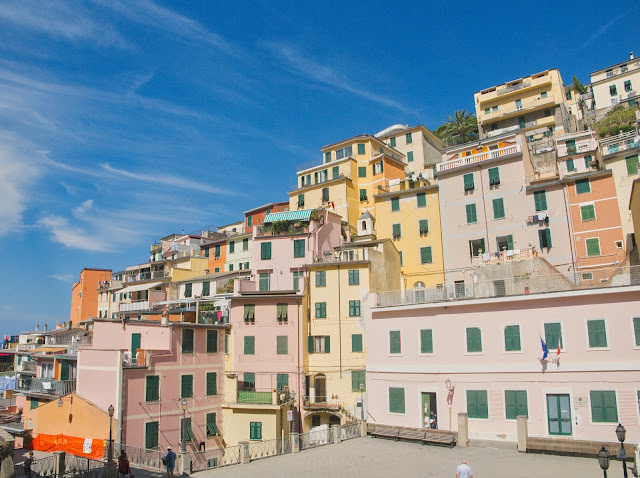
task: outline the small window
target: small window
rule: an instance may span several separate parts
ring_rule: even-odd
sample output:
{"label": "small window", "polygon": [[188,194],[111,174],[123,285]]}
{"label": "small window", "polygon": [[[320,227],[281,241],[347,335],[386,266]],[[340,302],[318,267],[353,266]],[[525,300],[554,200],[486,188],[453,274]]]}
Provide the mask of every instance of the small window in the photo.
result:
{"label": "small window", "polygon": [[474,178],[473,173],[467,173],[469,174],[464,174],[463,179],[464,190],[465,192],[469,191],[473,191],[475,189]]}
{"label": "small window", "polygon": [[276,312],[276,316],[278,323],[286,323],[288,320],[288,305],[285,303],[278,303],[277,306]]}
{"label": "small window", "polygon": [[468,418],[481,419],[486,419],[489,417],[488,412],[488,395],[486,390],[467,390],[466,394],[467,402],[467,410]]}
{"label": "small window", "polygon": [[294,249],[294,258],[304,258],[305,256],[305,240],[303,239],[298,239],[293,241]]}
{"label": "small window", "polygon": [[606,348],[607,346],[606,328],[604,319],[597,319],[593,320],[588,320],[587,323],[589,342],[589,348]]}
{"label": "small window", "polygon": [[207,330],[206,337],[206,349],[207,353],[218,353],[218,330]]}
{"label": "small window", "polygon": [[250,422],[250,440],[262,440],[262,422]]}
{"label": "small window", "polygon": [[245,304],[244,307],[244,311],[243,318],[245,323],[255,323],[255,305],[253,304]]}
{"label": "small window", "polygon": [[616,96],[617,94],[617,89],[616,85],[610,85],[609,89],[610,91],[610,96]]}
{"label": "small window", "polygon": [[259,273],[258,277],[258,281],[259,291],[269,291],[270,289],[270,278],[271,274],[269,273]]}
{"label": "small window", "polygon": [[498,167],[488,168],[489,181],[489,185],[492,186],[496,186],[500,184],[500,180],[499,169]]}
{"label": "small window", "polygon": [[[297,204],[299,208],[301,208],[305,206],[304,194],[299,194],[298,196],[298,200]],[[242,250],[247,250],[245,249],[244,249]]]}
{"label": "small window", "polygon": [[190,354],[194,352],[194,329],[182,329],[182,354]]}
{"label": "small window", "polygon": [[543,228],[545,229],[540,229],[538,230],[540,246],[541,249],[547,248],[551,248],[552,246],[551,235],[550,228]]}
{"label": "small window", "polygon": [[352,380],[352,392],[362,392],[366,391],[366,370],[355,370],[351,372]]}
{"label": "small window", "polygon": [[515,391],[505,390],[505,419],[515,420],[518,416],[523,415],[528,416],[527,391]]}
{"label": "small window", "polygon": [[482,348],[481,329],[478,327],[469,327],[466,329],[467,343],[467,353],[477,353],[482,352]]}
{"label": "small window", "polygon": [[391,137],[390,140],[390,146],[394,148],[396,147],[396,139],[395,137]]}
{"label": "small window", "polygon": [[349,270],[348,273],[348,284],[351,285],[359,285],[359,270]]}
{"label": "small window", "polygon": [[412,142],[412,133],[410,132],[408,133],[406,133],[406,142],[407,144],[411,144]]}
{"label": "small window", "polygon": [[336,179],[339,178],[340,175],[339,166],[334,166],[332,169],[332,179]]}
{"label": "small window", "polygon": [[419,193],[417,194],[416,195],[417,203],[417,207],[421,208],[427,206],[426,193]]}
{"label": "small window", "polygon": [[326,152],[325,153],[325,163],[327,163],[331,161],[331,153],[332,152],[328,151]]}
{"label": "small window", "polygon": [[419,221],[419,233],[421,236],[425,236],[429,233],[429,229],[428,220],[426,219],[422,219],[420,220]]}
{"label": "small window", "polygon": [[315,305],[315,318],[326,318],[326,302],[316,302]]}
{"label": "small window", "polygon": [[393,224],[392,227],[392,238],[395,240],[397,240],[401,238],[401,224],[397,223],[399,224]]}
{"label": "small window", "polygon": [[547,98],[547,92],[545,91],[546,92],[541,92],[541,98]]}
{"label": "small window", "polygon": [[476,207],[475,203],[472,203],[465,206],[466,210],[466,216],[467,224],[472,224],[477,223],[477,214]]}
{"label": "small window", "polygon": [[400,331],[389,331],[389,340],[390,348],[389,350],[391,354],[401,354],[401,338]]}
{"label": "small window", "polygon": [[194,435],[192,429],[191,417],[186,418],[181,418],[180,429],[180,441],[194,441]]}
{"label": "small window", "polygon": [[637,175],[638,173],[638,169],[639,157],[636,153],[636,155],[629,156],[625,158],[626,166],[628,175]]}
{"label": "small window", "polygon": [[431,246],[427,246],[425,247],[421,247],[420,250],[420,260],[421,264],[429,264],[433,262],[432,253],[432,248]]}
{"label": "small window", "polygon": [[585,241],[586,246],[587,254],[588,257],[599,256],[601,255],[599,238],[590,238]]}
{"label": "small window", "polygon": [[360,201],[366,201],[368,200],[367,191],[366,189],[360,189],[359,192],[359,197]]}
{"label": "small window", "polygon": [[591,272],[581,273],[581,277],[583,281],[589,281],[593,280],[593,273]]}
{"label": "small window", "polygon": [[245,336],[244,339],[244,354],[247,355],[254,355],[255,353],[255,336]]}
{"label": "small window", "polygon": [[208,396],[217,395],[217,373],[215,372],[208,372],[206,375],[206,393]]}
{"label": "small window", "polygon": [[362,334],[352,334],[352,352],[363,352],[363,349]]}
{"label": "small window", "polygon": [[189,398],[193,397],[193,375],[181,375],[181,398]]}
{"label": "small window", "polygon": [[326,287],[326,271],[316,271],[315,276],[315,283],[316,287]]}
{"label": "small window", "polygon": [[192,283],[186,283],[185,286],[184,297],[187,298],[191,297],[192,295]]}
{"label": "small window", "polygon": [[269,242],[264,242],[262,243],[261,244],[261,260],[270,260],[271,258],[271,243]]}
{"label": "small window", "polygon": [[366,175],[367,168],[365,167],[358,167],[358,177],[361,178],[366,178],[367,173]]}
{"label": "small window", "polygon": [[276,336],[277,341],[276,346],[276,354],[279,355],[287,355],[288,353],[288,336]]}
{"label": "small window", "polygon": [[633,320],[633,324],[635,341],[635,345],[636,347],[640,347],[640,317],[634,317]]}
{"label": "small window", "polygon": [[330,200],[329,197],[329,188],[323,188],[322,191],[322,200],[323,202],[327,202]]}
{"label": "small window", "polygon": [[[215,412],[211,413],[206,413],[206,436],[211,437],[219,435],[220,433],[217,425],[216,414]],[[212,464],[213,467],[217,466],[216,464]]]}
{"label": "small window", "polygon": [[155,421],[145,423],[145,449],[151,449],[155,448],[159,446],[159,422]]}
{"label": "small window", "polygon": [[424,329],[420,331],[420,342],[421,344],[420,353],[425,354],[433,354],[433,337],[431,329]]}
{"label": "small window", "polygon": [[289,385],[289,375],[287,374],[277,374],[276,377],[276,386],[277,390],[282,390],[288,387]]}
{"label": "small window", "polygon": [[389,413],[398,413],[405,414],[405,388],[389,387]]}
{"label": "small window", "polygon": [[480,254],[486,251],[484,238],[481,239],[469,240],[470,253],[471,257],[476,257]]}
{"label": "small window", "polygon": [[590,391],[591,410],[592,422],[609,423],[618,423],[617,403],[615,391]]}
{"label": "small window", "polygon": [[503,219],[507,216],[505,216],[505,211],[503,198],[497,198],[492,201],[493,206],[494,218],[495,219]]}
{"label": "small window", "polygon": [[520,330],[519,325],[509,325],[504,328],[505,351],[521,351]]}
{"label": "small window", "polygon": [[409,163],[414,161],[414,153],[412,151],[408,151],[410,152],[407,152],[407,162],[409,162]]}
{"label": "small window", "polygon": [[615,249],[623,249],[623,241],[619,240],[617,241],[615,241],[614,244]]}
{"label": "small window", "polygon": [[235,241],[230,241],[229,244],[229,253],[234,253],[235,251]]}
{"label": "small window", "polygon": [[562,350],[563,346],[561,328],[561,323],[544,323],[545,338],[545,342],[549,350],[550,349],[557,349],[558,345]]}
{"label": "small window", "polygon": [[365,153],[365,144],[363,143],[358,143],[357,148],[358,155],[364,155]]}
{"label": "small window", "polygon": [[349,303],[349,316],[352,317],[360,317],[361,315],[361,304],[360,300],[350,300]]}
{"label": "small window", "polygon": [[496,246],[498,251],[513,250],[514,248],[513,236],[512,235],[508,235],[506,236],[500,236],[496,237]]}
{"label": "small window", "polygon": [[398,197],[395,197],[391,198],[391,211],[394,212],[399,211],[400,209],[400,201]]}
{"label": "small window", "polygon": [[157,375],[153,376],[146,376],[146,382],[145,401],[150,402],[159,400],[159,390],[160,376]]}
{"label": "small window", "polygon": [[485,108],[484,113],[486,114],[490,114],[491,110],[491,108]]}
{"label": "small window", "polygon": [[584,179],[576,180],[575,184],[576,190],[576,194],[582,194],[589,193],[591,192],[590,183],[588,178]]}
{"label": "small window", "polygon": [[588,205],[584,205],[580,206],[581,216],[582,222],[584,222],[591,221],[596,219],[595,210],[595,205],[593,204],[586,204]]}
{"label": "small window", "polygon": [[631,81],[629,80],[625,80],[624,83],[624,88],[625,92],[630,92],[634,89],[632,89]]}

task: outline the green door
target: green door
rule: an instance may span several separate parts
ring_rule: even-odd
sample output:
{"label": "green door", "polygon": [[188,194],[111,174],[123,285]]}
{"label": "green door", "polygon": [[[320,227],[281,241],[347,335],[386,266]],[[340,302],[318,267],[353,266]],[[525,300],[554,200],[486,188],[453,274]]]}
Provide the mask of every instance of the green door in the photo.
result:
{"label": "green door", "polygon": [[422,409],[421,407],[422,413],[422,424],[423,428],[429,428],[429,422],[431,406],[431,394],[422,392],[421,394],[422,400],[421,398]]}
{"label": "green door", "polygon": [[132,359],[133,361],[136,357],[136,353],[139,348],[140,350],[141,342],[141,334],[139,333],[134,333],[133,335],[132,333],[131,345]]}
{"label": "green door", "polygon": [[547,407],[549,434],[552,435],[572,435],[572,429],[570,403],[570,399],[568,394],[551,394],[547,396]]}
{"label": "green door", "polygon": [[62,361],[61,364],[60,380],[63,381],[68,381],[69,379],[69,362],[65,361]]}

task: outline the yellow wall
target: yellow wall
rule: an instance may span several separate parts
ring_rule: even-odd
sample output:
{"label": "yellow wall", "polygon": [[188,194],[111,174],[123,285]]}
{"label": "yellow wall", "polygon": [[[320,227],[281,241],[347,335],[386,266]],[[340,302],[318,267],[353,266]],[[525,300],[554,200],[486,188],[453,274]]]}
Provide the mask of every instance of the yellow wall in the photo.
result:
{"label": "yellow wall", "polygon": [[289,435],[289,425],[286,418],[287,408],[282,407],[275,409],[241,409],[223,408],[224,439],[227,446],[233,446],[242,441],[255,441],[249,439],[250,435],[250,422],[262,422],[262,441],[285,437]]}
{"label": "yellow wall", "polygon": [[[640,179],[636,179],[633,183],[632,188],[630,202],[628,206],[631,213],[634,232],[636,238],[636,242],[640,240]],[[640,247],[637,247],[638,254],[638,258],[640,261]]]}
{"label": "yellow wall", "polygon": [[170,275],[173,282],[177,282],[205,274],[204,270],[208,268],[208,258],[202,257],[195,257],[197,258],[192,258],[187,262],[176,264],[172,266]]}

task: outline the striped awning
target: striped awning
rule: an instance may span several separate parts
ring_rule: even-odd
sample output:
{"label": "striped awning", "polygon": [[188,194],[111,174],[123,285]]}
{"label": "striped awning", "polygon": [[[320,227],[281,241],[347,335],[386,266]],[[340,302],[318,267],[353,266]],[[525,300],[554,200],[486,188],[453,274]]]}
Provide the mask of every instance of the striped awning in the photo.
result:
{"label": "striped awning", "polygon": [[274,213],[270,213],[265,216],[264,223],[267,223],[281,221],[309,221],[311,213],[314,210],[311,209],[307,210],[301,210],[280,212]]}

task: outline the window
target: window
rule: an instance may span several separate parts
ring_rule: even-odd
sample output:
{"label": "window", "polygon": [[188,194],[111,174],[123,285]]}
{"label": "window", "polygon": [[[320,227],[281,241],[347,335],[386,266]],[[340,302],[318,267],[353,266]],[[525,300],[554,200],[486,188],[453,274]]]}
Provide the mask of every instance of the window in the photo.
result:
{"label": "window", "polygon": [[548,117],[552,116],[551,109],[545,109],[544,112],[544,117]]}
{"label": "window", "polygon": [[145,401],[149,402],[151,401],[155,401],[159,400],[159,386],[160,378],[157,374],[156,376],[147,376],[146,380]]}
{"label": "window", "polygon": [[498,110],[498,106],[493,106],[492,108],[492,112],[497,112]]}
{"label": "window", "polygon": [[326,152],[325,153],[325,163],[327,163],[331,161],[331,153],[332,152],[328,151]]}
{"label": "window", "polygon": [[612,85],[609,87],[610,95],[611,96],[616,96],[617,94],[617,89],[616,85]]}
{"label": "window", "polygon": [[482,352],[482,346],[481,329],[478,327],[466,327],[467,349],[467,353],[477,353]]}
{"label": "window", "polygon": [[433,338],[431,329],[420,330],[420,342],[421,344],[420,353],[425,354],[433,354]]}
{"label": "window", "polygon": [[159,446],[159,422],[154,421],[152,422],[147,422],[145,425],[145,449],[151,449],[155,448]]}
{"label": "window", "polygon": [[301,258],[305,257],[305,240],[303,239],[298,239],[293,241],[294,243],[294,258]]}
{"label": "window", "polygon": [[638,173],[638,169],[639,157],[636,153],[636,155],[626,157],[625,159],[627,171],[628,175],[637,175]]}
{"label": "window", "polygon": [[591,410],[592,422],[599,422],[614,423],[618,422],[617,404],[615,391],[590,391]]}
{"label": "window", "polygon": [[403,266],[404,266],[403,259],[403,251],[398,251],[400,260],[400,265]]}
{"label": "window", "polygon": [[243,318],[245,323],[255,323],[255,305],[253,304],[245,304],[244,307],[244,311]]}
{"label": "window", "polygon": [[500,184],[500,180],[499,169],[498,167],[488,168],[489,181],[489,185],[492,186],[496,186]]}
{"label": "window", "polygon": [[470,224],[477,223],[477,216],[476,207],[475,203],[472,203],[465,206],[466,210],[466,214],[467,224]]}
{"label": "window", "polygon": [[322,200],[323,202],[327,202],[330,200],[329,197],[329,188],[323,188],[322,191]]}
{"label": "window", "polygon": [[515,391],[505,390],[505,415],[506,419],[516,420],[518,416],[523,415],[528,416],[527,391]]}
{"label": "window", "polygon": [[484,419],[488,419],[488,405],[487,390],[467,390],[466,394],[467,402],[467,410],[468,418]]}
{"label": "window", "polygon": [[401,224],[397,223],[399,224],[393,224],[392,227],[392,238],[396,240],[401,238]]}
{"label": "window", "polygon": [[[229,264],[229,271],[233,271],[234,270],[234,266],[233,264]],[[241,266],[240,264],[240,268],[241,270]]]}
{"label": "window", "polygon": [[359,197],[360,201],[367,201],[368,198],[366,189],[360,189],[359,192]]}
{"label": "window", "polygon": [[365,167],[358,167],[358,177],[361,178],[366,178],[366,174],[367,168]]}
{"label": "window", "polygon": [[215,258],[219,258],[220,257],[221,249],[221,245],[219,244],[214,246],[214,254]]}
{"label": "window", "polygon": [[316,287],[326,287],[326,271],[316,271],[315,276],[315,283]]}
{"label": "window", "polygon": [[630,92],[632,91],[632,87],[631,82],[630,80],[625,80],[624,83],[624,91],[626,92]]}
{"label": "window", "polygon": [[337,150],[336,151],[336,158],[337,160],[352,156],[353,154],[352,150],[352,146],[347,146],[347,147]]}
{"label": "window", "polygon": [[220,268],[219,267],[215,267],[214,272],[216,273],[220,272]]}
{"label": "window", "polygon": [[576,194],[582,194],[591,192],[589,179],[588,178],[584,179],[576,180],[575,184],[576,188]]}
{"label": "window", "polygon": [[429,231],[428,220],[426,219],[421,219],[423,220],[419,220],[419,234],[422,236],[427,235]]}
{"label": "window", "polygon": [[640,348],[640,317],[634,317],[633,320],[633,324],[635,340],[635,345]]}
{"label": "window", "polygon": [[543,189],[542,191],[538,191],[534,192],[534,198],[535,210],[536,212],[548,210],[547,209],[546,193]]}
{"label": "window", "polygon": [[574,159],[570,159],[566,161],[566,168],[567,172],[571,172],[575,171]]}
{"label": "window", "polygon": [[486,114],[490,114],[491,110],[491,108],[485,108],[484,113]]}
{"label": "window", "polygon": [[206,339],[206,347],[207,353],[218,353],[218,330],[207,330]]}
{"label": "window", "polygon": [[363,352],[363,347],[362,334],[352,334],[352,352]]}
{"label": "window", "polygon": [[562,336],[561,331],[561,323],[544,323],[545,337],[545,342],[549,350],[550,349],[557,349],[558,347],[563,348]]}
{"label": "window", "polygon": [[288,353],[288,336],[277,336],[277,355],[287,355]]}
{"label": "window", "polygon": [[476,257],[481,253],[486,251],[484,238],[481,239],[471,240],[470,239],[469,244],[471,257]]}
{"label": "window", "polygon": [[[297,204],[299,208],[304,207],[305,203],[304,196],[304,194],[299,194],[298,197],[298,202]],[[244,243],[244,240],[243,241]]]}
{"label": "window", "polygon": [[194,329],[182,329],[182,354],[190,354],[194,352]]}
{"label": "window", "polygon": [[420,260],[421,264],[429,264],[433,262],[432,257],[432,248],[431,246],[427,246],[425,247],[421,247],[420,250]]}
{"label": "window", "polygon": [[308,353],[330,353],[330,336],[308,336]]}
{"label": "window", "polygon": [[586,204],[588,205],[584,205],[580,206],[581,216],[582,222],[584,222],[591,221],[596,219],[595,212],[595,205],[593,204]]}
{"label": "window", "polygon": [[217,395],[217,373],[215,372],[208,372],[206,375],[206,394],[209,395]]}
{"label": "window", "polygon": [[410,131],[408,134],[407,132],[405,136],[406,138],[406,142],[407,144],[411,144],[412,142],[412,134]]}
{"label": "window", "polygon": [[316,302],[315,305],[315,318],[326,318],[326,302]]}
{"label": "window", "polygon": [[293,274],[293,289],[295,290],[299,290],[300,288],[300,278],[304,278],[304,271],[294,271]]}
{"label": "window", "polygon": [[270,260],[271,258],[271,243],[269,242],[264,242],[262,243],[261,244],[261,260]]}
{"label": "window", "polygon": [[504,328],[505,351],[520,351],[521,349],[520,332],[519,325],[509,325]]}
{"label": "window", "polygon": [[390,139],[390,146],[395,148],[396,146],[396,139],[397,138],[393,137],[391,138]]}
{"label": "window", "polygon": [[364,155],[365,153],[365,144],[363,143],[358,143],[357,148],[358,154],[360,155]]}
{"label": "window", "polygon": [[547,92],[545,91],[546,92],[541,92],[541,98],[547,98]]}
{"label": "window", "polygon": [[270,273],[260,273],[259,276],[259,291],[269,291],[270,289]]}
{"label": "window", "polygon": [[256,382],[255,377],[255,373],[253,373],[245,372],[243,375],[243,379],[242,390],[246,390],[250,391],[255,390],[255,384]]}
{"label": "window", "polygon": [[255,336],[245,336],[244,339],[244,354],[247,355],[254,355],[255,353]]}
{"label": "window", "polygon": [[398,197],[395,197],[391,198],[391,211],[394,212],[399,211],[400,209],[399,199]]}
{"label": "window", "polygon": [[288,374],[277,374],[276,377],[276,389],[278,390],[282,390],[288,387],[289,385]]}
{"label": "window", "polygon": [[350,300],[349,303],[349,316],[352,317],[360,317],[361,315],[361,304],[360,300]]}
{"label": "window", "polygon": [[202,285],[202,296],[209,296],[210,294],[210,283],[209,281],[205,281]]}
{"label": "window", "polygon": [[601,255],[600,247],[599,238],[590,238],[585,241],[586,244],[587,256],[591,257],[593,256],[597,256]]}
{"label": "window", "polygon": [[336,179],[340,176],[339,167],[340,166],[334,166],[332,169],[332,179]]}
{"label": "window", "polygon": [[514,248],[513,238],[511,234],[506,236],[500,236],[496,238],[496,243],[497,249],[498,251],[509,250],[513,250]]}
{"label": "window", "polygon": [[229,253],[234,253],[235,251],[235,241],[230,241],[229,244]]}
{"label": "window", "polygon": [[605,323],[605,319],[596,319],[592,320],[588,320],[587,323],[589,343],[589,348],[600,348],[607,347],[607,341]]}
{"label": "window", "polygon": [[225,333],[224,338],[224,352],[225,354],[229,354],[229,341],[230,335],[229,333]]}
{"label": "window", "polygon": [[349,270],[348,273],[348,284],[351,285],[359,285],[359,270]]}
{"label": "window", "polygon": [[39,401],[34,399],[31,399],[30,402],[30,410],[31,410],[35,409],[39,407]]}
{"label": "window", "polygon": [[383,162],[382,160],[378,162],[377,162],[372,165],[373,173],[373,175],[382,174],[383,172]]}
{"label": "window", "polygon": [[504,203],[503,198],[497,198],[492,201],[493,206],[494,218],[495,219],[501,219],[505,218],[505,214]]}
{"label": "window", "polygon": [[547,248],[551,248],[552,246],[551,235],[550,228],[543,228],[545,229],[540,229],[538,230],[540,246],[541,249]]}
{"label": "window", "polygon": [[261,440],[262,438],[262,422],[250,422],[250,440]]}
{"label": "window", "polygon": [[408,151],[410,152],[407,152],[407,162],[413,162],[414,160],[414,155],[412,151]]}
{"label": "window", "polygon": [[401,354],[401,338],[400,331],[389,331],[390,354]]}
{"label": "window", "polygon": [[219,430],[217,426],[216,412],[206,413],[206,436],[209,437],[219,435]]}
{"label": "window", "polygon": [[204,248],[203,255],[203,257],[207,257],[206,258],[210,257],[210,248],[206,247],[208,248]]}
{"label": "window", "polygon": [[278,303],[277,306],[276,313],[276,317],[279,323],[286,322],[288,321],[288,305],[285,303]]}
{"label": "window", "polygon": [[517,110],[521,110],[522,108],[522,101],[519,99],[515,101],[516,108]]}
{"label": "window", "polygon": [[405,413],[405,389],[403,388],[389,387],[389,413]]}
{"label": "window", "polygon": [[567,100],[571,100],[572,98],[572,93],[569,89],[566,93],[566,98]]}
{"label": "window", "polygon": [[475,189],[473,173],[468,173],[463,176],[464,191],[472,191]]}
{"label": "window", "polygon": [[193,397],[193,375],[181,375],[181,398],[189,398]]}
{"label": "window", "polygon": [[427,206],[426,195],[426,193],[420,193],[416,194],[417,203],[417,207],[421,208]]}
{"label": "window", "polygon": [[590,169],[590,163],[592,162],[593,158],[592,156],[588,155],[584,158],[585,163],[585,167],[587,170]]}
{"label": "window", "polygon": [[184,297],[187,298],[192,296],[192,283],[187,283],[185,284]]}
{"label": "window", "polygon": [[[366,370],[355,370],[351,372],[352,382],[352,391],[355,392],[362,391],[362,392],[366,391]],[[362,384],[362,389],[361,387]]]}

